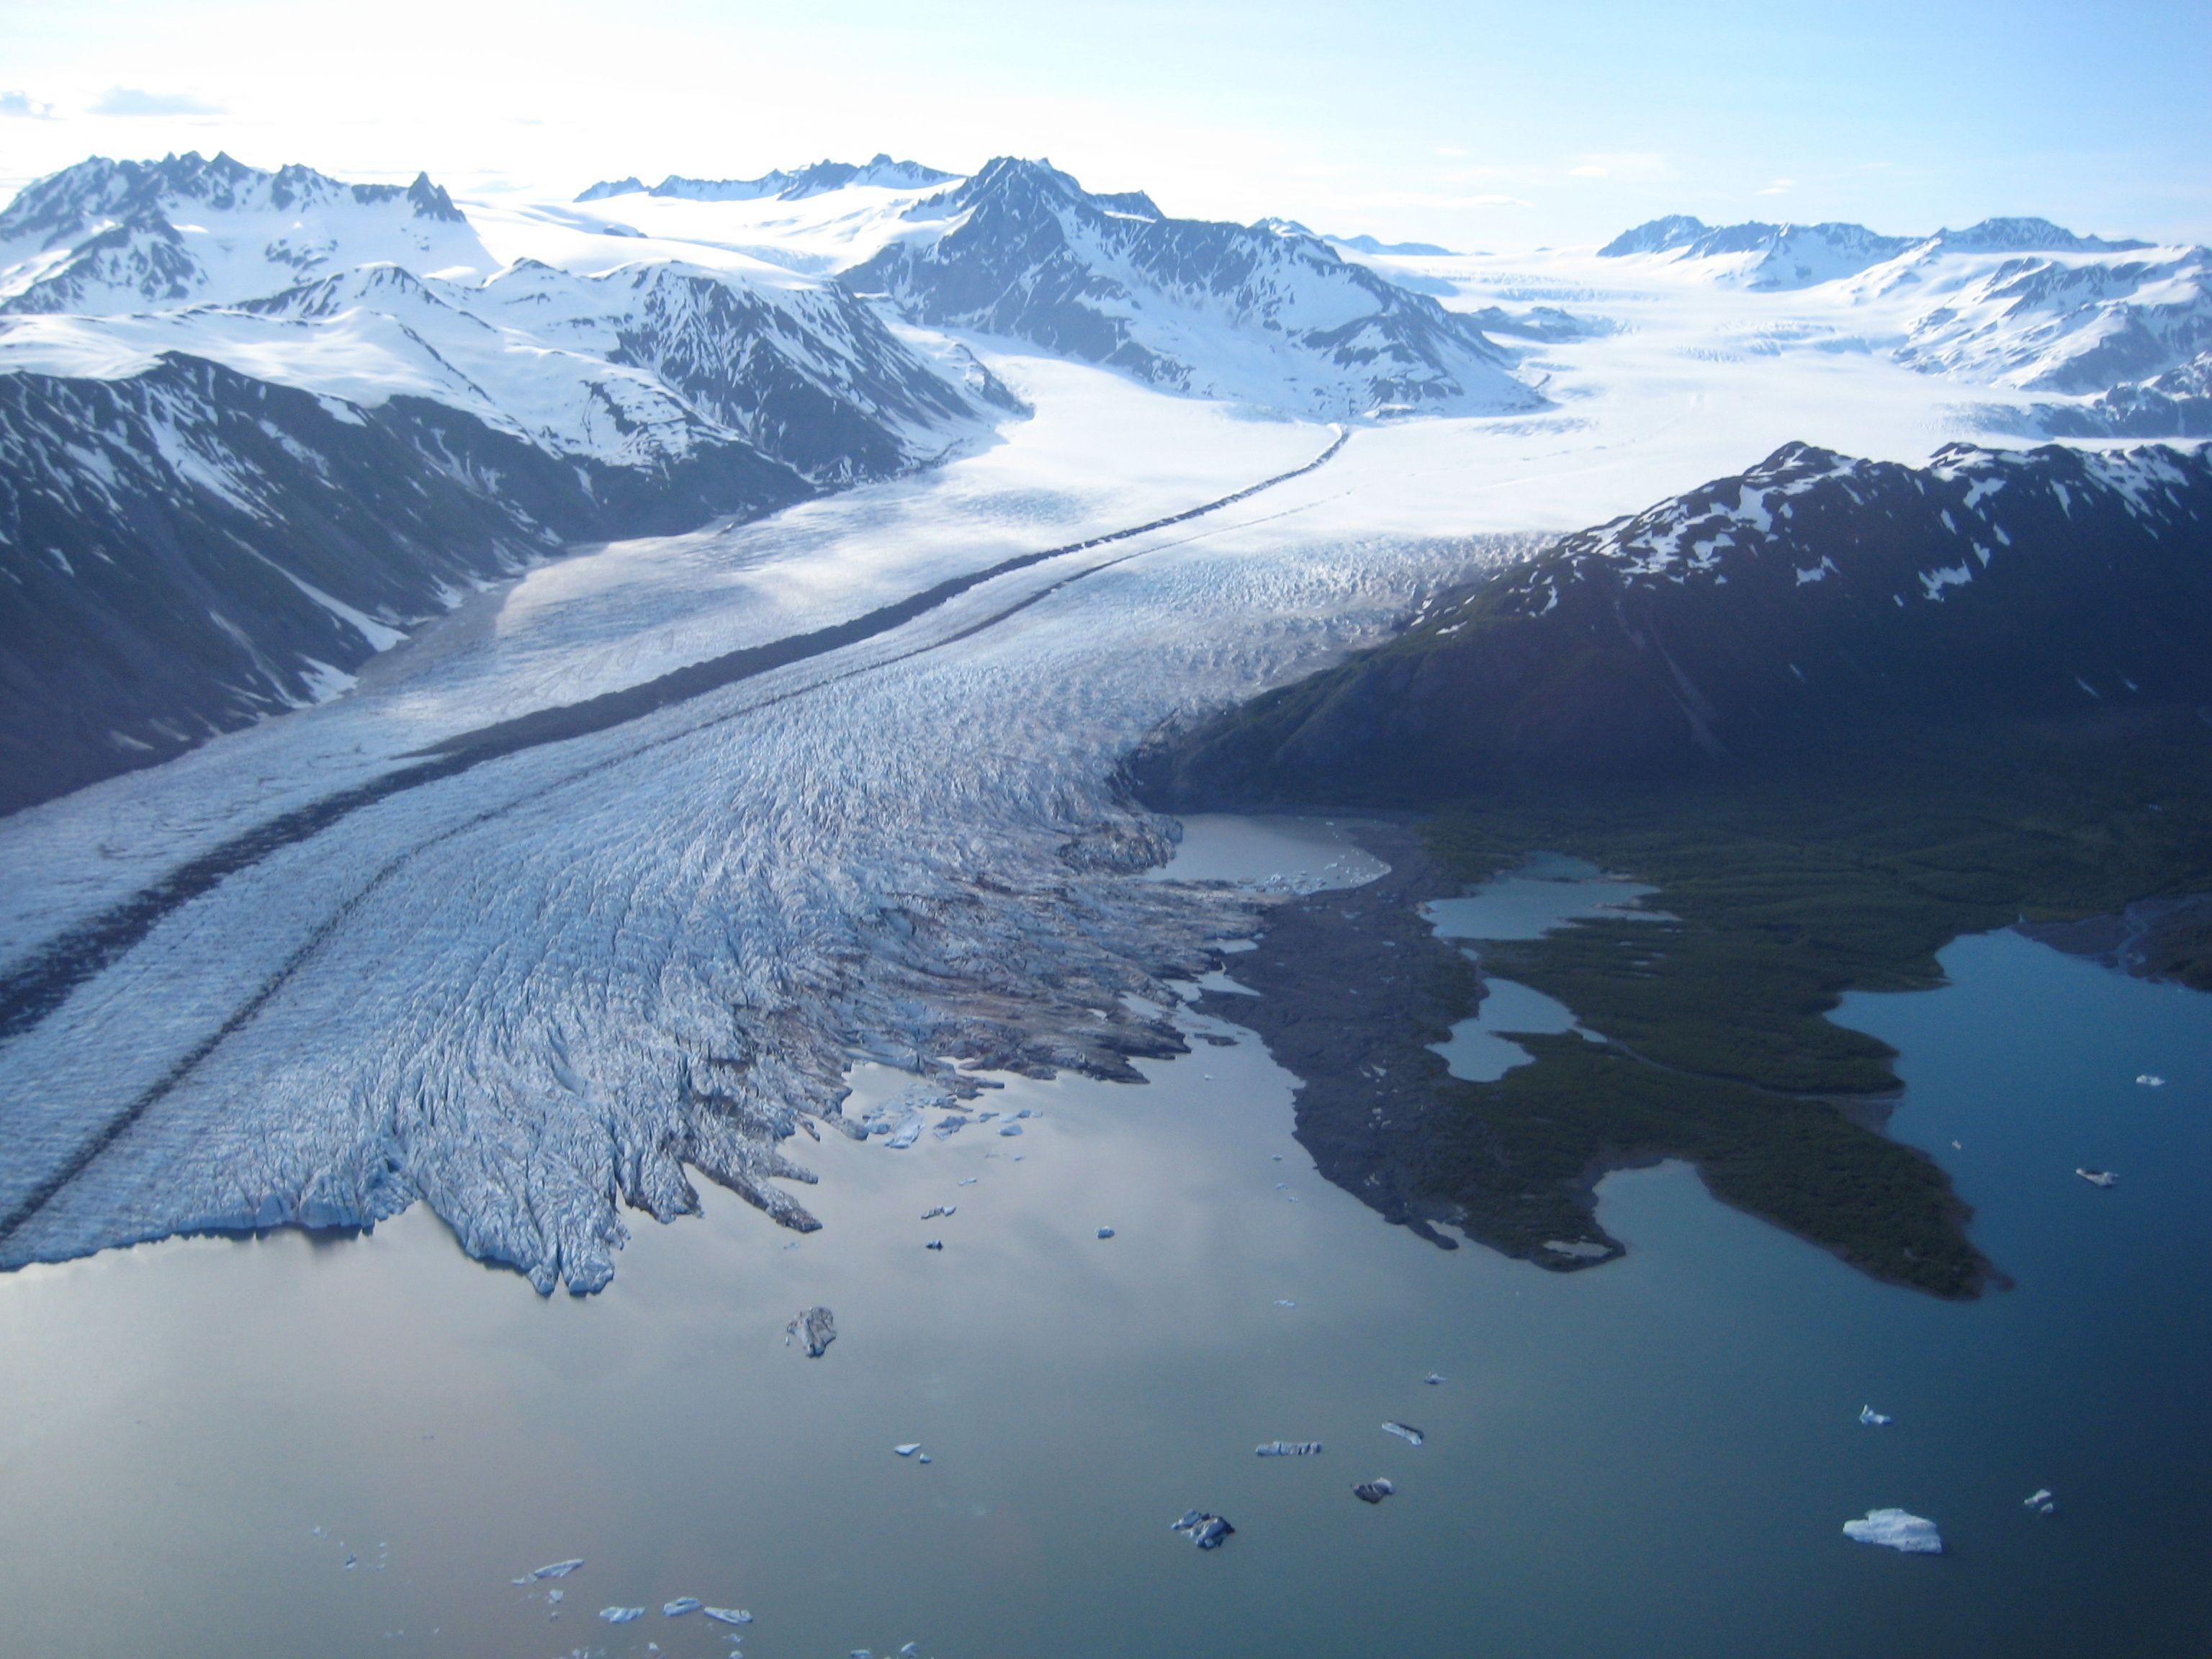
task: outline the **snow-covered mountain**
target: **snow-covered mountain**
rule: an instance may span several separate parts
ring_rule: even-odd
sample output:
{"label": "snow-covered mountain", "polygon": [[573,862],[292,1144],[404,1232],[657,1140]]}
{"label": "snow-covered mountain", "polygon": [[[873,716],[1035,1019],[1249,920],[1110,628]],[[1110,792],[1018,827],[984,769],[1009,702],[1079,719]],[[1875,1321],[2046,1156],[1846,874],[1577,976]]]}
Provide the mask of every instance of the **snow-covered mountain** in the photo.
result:
{"label": "snow-covered mountain", "polygon": [[1781,290],[1814,286],[1857,274],[1911,251],[1966,253],[2105,253],[2141,250],[2149,244],[2081,236],[2039,218],[1991,218],[1962,230],[1946,229],[1922,237],[1881,234],[1856,223],[1781,224],[1752,222],[1716,228],[1689,216],[1668,216],[1633,228],[1598,250],[1600,257],[1620,258],[1643,256],[1670,263],[1710,261],[1712,276],[1753,290]]}
{"label": "snow-covered mountain", "polygon": [[1093,194],[1045,162],[1000,157],[969,179],[907,209],[903,232],[842,278],[854,291],[884,295],[916,321],[1029,341],[1057,354],[1108,365],[1167,388],[1312,415],[1340,416],[1401,408],[1491,412],[1534,408],[1541,400],[1511,374],[1508,356],[1471,321],[1340,256],[1323,240],[1281,222],[1249,227],[1169,218],[1144,193]]}
{"label": "snow-covered mountain", "polygon": [[1152,761],[1161,796],[1187,805],[1267,798],[1335,802],[1455,799],[1504,775],[1618,778],[1676,774],[1727,761],[1795,751],[1831,735],[1909,734],[1933,722],[2013,720],[2131,706],[2199,707],[2212,695],[2212,450],[1946,447],[1924,469],[1849,458],[1791,443],[1755,467],[1569,538],[1504,574],[1431,601],[1401,639],[1233,712]]}
{"label": "snow-covered mountain", "polygon": [[1715,228],[1688,216],[1669,216],[1635,227],[1598,250],[1601,258],[1651,257],[1672,262],[1712,261],[1716,276],[1758,291],[1812,286],[1856,273],[1917,245],[1913,238],[1881,235],[1852,223],[1775,224],[1756,222]]}
{"label": "snow-covered mountain", "polygon": [[747,201],[771,198],[787,201],[800,200],[854,186],[908,191],[921,190],[953,181],[958,175],[879,153],[866,163],[854,164],[824,161],[793,171],[775,170],[752,179],[706,179],[672,174],[649,188],[635,177],[593,184],[574,198],[580,204],[636,194],[712,202]]}
{"label": "snow-covered mountain", "polygon": [[0,373],[0,813],[173,755],[220,732],[342,691],[366,661],[486,582],[513,574],[572,542],[684,530],[719,514],[753,515],[815,493],[798,473],[735,438],[699,443],[645,466],[555,454],[437,401],[401,394],[368,406],[246,376],[208,360],[171,352],[140,372],[112,379]]}
{"label": "snow-covered mountain", "polygon": [[[209,732],[342,689],[364,659],[467,592],[572,539],[674,531],[929,464],[1018,407],[989,374],[957,350],[918,349],[841,286],[748,260],[699,264],[661,255],[574,270],[494,258],[466,217],[436,185],[349,185],[296,166],[272,173],[189,155],[154,163],[89,161],[26,188],[0,219],[0,745],[9,763],[0,811],[168,752]],[[358,506],[348,511],[329,494],[340,477]]]}
{"label": "snow-covered mountain", "polygon": [[1920,237],[1883,236],[1856,224],[1711,226],[1679,215],[1637,226],[1598,251],[1600,257],[1667,268],[1752,293],[1782,294],[1830,286],[1863,339],[1877,344],[1905,367],[1968,383],[2060,398],[2037,409],[2038,424],[2055,436],[2172,436],[2212,428],[2204,387],[2212,363],[2212,251],[2078,234],[2039,217],[1996,218]]}
{"label": "snow-covered mountain", "polygon": [[480,282],[496,267],[465,216],[425,174],[406,186],[344,184],[300,165],[263,172],[221,154],[208,161],[193,153],[149,162],[93,158],[27,185],[0,215],[0,312],[106,313],[247,299],[322,273],[378,262],[392,262],[419,272]]}

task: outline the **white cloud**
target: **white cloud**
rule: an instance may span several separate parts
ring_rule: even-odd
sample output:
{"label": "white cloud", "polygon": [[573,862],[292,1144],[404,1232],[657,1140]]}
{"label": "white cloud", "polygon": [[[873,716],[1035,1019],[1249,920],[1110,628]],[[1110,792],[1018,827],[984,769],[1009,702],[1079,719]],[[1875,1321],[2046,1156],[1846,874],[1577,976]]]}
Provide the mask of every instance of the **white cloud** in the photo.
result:
{"label": "white cloud", "polygon": [[187,94],[155,92],[114,86],[99,96],[89,107],[94,114],[125,117],[163,117],[219,115],[226,112],[222,107]]}
{"label": "white cloud", "polygon": [[1796,181],[1788,179],[1775,179],[1754,193],[1762,196],[1778,196],[1788,193],[1795,189]]}
{"label": "white cloud", "polygon": [[50,104],[32,99],[27,93],[20,90],[0,92],[0,118],[15,118],[44,120],[52,118],[53,106]]}
{"label": "white cloud", "polygon": [[1627,180],[1653,180],[1668,176],[1672,171],[1665,156],[1657,153],[1635,152],[1585,153],[1569,171],[1570,177],[1593,179],[1615,179]]}

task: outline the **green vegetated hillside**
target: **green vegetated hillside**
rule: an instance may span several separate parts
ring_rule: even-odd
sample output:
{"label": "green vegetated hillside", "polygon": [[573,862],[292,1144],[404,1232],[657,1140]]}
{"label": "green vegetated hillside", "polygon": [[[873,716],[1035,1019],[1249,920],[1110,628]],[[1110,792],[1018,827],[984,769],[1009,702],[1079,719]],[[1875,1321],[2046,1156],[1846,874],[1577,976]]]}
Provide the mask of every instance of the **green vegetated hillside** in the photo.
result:
{"label": "green vegetated hillside", "polygon": [[[1586,921],[1537,941],[1481,946],[1483,968],[1555,996],[1604,1038],[1516,1037],[1538,1060],[1482,1085],[1423,1066],[1422,1102],[1392,1108],[1388,1138],[1363,1128],[1357,1192],[1460,1224],[1482,1242],[1563,1268],[1595,1257],[1552,1247],[1605,1243],[1589,1214],[1589,1188],[1605,1168],[1661,1154],[1694,1158],[1717,1196],[1808,1237],[1882,1278],[1949,1297],[1972,1295],[1989,1277],[1941,1168],[1879,1133],[1892,1053],[1825,1018],[1844,989],[1904,990],[1940,983],[1936,951],[1960,933],[2212,889],[2212,465],[2202,455],[1950,453],[1929,470],[1872,465],[1793,446],[1756,470],[1559,544],[1528,563],[1435,603],[1400,640],[1184,732],[1138,763],[1149,799],[1181,809],[1292,803],[1417,807],[1446,882],[1475,882],[1539,849],[1575,854],[1661,887],[1650,904],[1675,920]],[[2141,964],[2191,983],[2212,986],[2212,941],[2202,921],[2151,938]],[[1345,1138],[1320,1120],[1334,1094],[1311,1083],[1317,1139]]]}
{"label": "green vegetated hillside", "polygon": [[[1886,1045],[1826,1018],[1843,991],[1926,989],[1942,981],[1935,953],[1953,938],[2033,917],[2103,913],[2144,897],[2212,890],[2212,729],[2190,714],[2096,717],[2005,732],[1948,729],[1910,750],[1889,744],[1838,748],[1790,764],[1687,784],[1504,790],[1438,813],[1427,826],[1431,843],[1455,878],[1476,881],[1538,848],[1575,854],[1658,885],[1650,906],[1677,920],[1583,921],[1540,940],[1483,945],[1483,968],[1556,996],[1610,1042],[1601,1049],[1571,1038],[1517,1038],[1540,1061],[1468,1091],[1424,1159],[1433,1191],[1494,1207],[1504,1178],[1579,1187],[1593,1168],[1660,1152],[1696,1158],[1717,1196],[1828,1246],[1879,1276],[1952,1296],[1972,1291],[1982,1273],[1939,1169],[1872,1129],[1865,1107],[1896,1086]],[[2212,977],[2212,956],[2201,939],[2176,940],[2161,968],[2200,984]]]}

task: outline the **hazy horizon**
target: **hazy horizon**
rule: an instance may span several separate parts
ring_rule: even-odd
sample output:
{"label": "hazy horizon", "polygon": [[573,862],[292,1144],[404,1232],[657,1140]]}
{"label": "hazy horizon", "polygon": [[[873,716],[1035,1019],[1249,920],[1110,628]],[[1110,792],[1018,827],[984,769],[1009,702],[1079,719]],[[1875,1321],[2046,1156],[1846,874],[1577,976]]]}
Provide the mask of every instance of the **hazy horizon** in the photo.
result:
{"label": "hazy horizon", "polygon": [[1651,16],[1579,3],[1533,16],[1500,6],[1413,5],[1356,25],[1318,4],[1110,4],[1057,19],[1050,32],[1001,0],[915,12],[865,0],[828,21],[767,5],[640,4],[615,21],[581,5],[386,6],[368,33],[352,12],[122,0],[73,9],[14,10],[0,91],[0,190],[96,154],[143,158],[192,149],[270,167],[296,161],[344,178],[404,179],[424,170],[459,195],[571,194],[600,178],[731,177],[884,152],[958,172],[1000,153],[1048,158],[1096,191],[1146,189],[1171,215],[1243,221],[1280,214],[1334,234],[1437,240],[1461,249],[1592,243],[1662,213],[1715,220],[1857,221],[1887,232],[1923,232],[2003,215],[2040,215],[2083,232],[2196,241],[2212,237],[2212,191],[2198,161],[2212,132],[2201,88],[2212,60],[2212,12],[2169,4],[2018,7],[1998,29],[1979,16],[1880,4],[1844,9],[1712,3]]}

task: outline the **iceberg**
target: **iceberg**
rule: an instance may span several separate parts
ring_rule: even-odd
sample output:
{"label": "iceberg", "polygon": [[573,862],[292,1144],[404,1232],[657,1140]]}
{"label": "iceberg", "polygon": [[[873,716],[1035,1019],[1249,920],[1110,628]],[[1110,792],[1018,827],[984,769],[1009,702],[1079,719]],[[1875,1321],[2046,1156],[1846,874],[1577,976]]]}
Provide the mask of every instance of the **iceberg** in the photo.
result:
{"label": "iceberg", "polygon": [[2118,1177],[2115,1172],[2078,1167],[2074,1173],[2091,1184],[2102,1188],[2108,1188],[2116,1186]]}
{"label": "iceberg", "polygon": [[902,1458],[910,1457],[920,1449],[921,1443],[905,1443],[896,1445],[893,1449],[896,1455]]}
{"label": "iceberg", "polygon": [[708,1606],[701,1609],[707,1619],[731,1626],[744,1626],[753,1621],[753,1616],[748,1610]]}
{"label": "iceberg", "polygon": [[1395,1492],[1395,1484],[1386,1478],[1378,1478],[1373,1480],[1355,1484],[1352,1489],[1355,1496],[1369,1504],[1379,1504],[1383,1499]]}
{"label": "iceberg", "polygon": [[1199,1550],[1206,1551],[1216,1548],[1237,1529],[1222,1516],[1194,1510],[1187,1511],[1181,1519],[1171,1524],[1171,1530],[1188,1534]]}
{"label": "iceberg", "polygon": [[1894,1418],[1890,1414],[1875,1412],[1869,1405],[1863,1405],[1857,1419],[1862,1425],[1870,1426],[1885,1426],[1893,1423]]}
{"label": "iceberg", "polygon": [[1425,1437],[1424,1432],[1419,1429],[1396,1421],[1389,1421],[1382,1425],[1383,1431],[1397,1436],[1417,1448],[1424,1443]]}
{"label": "iceberg", "polygon": [[682,1596],[665,1602],[661,1609],[665,1616],[672,1618],[684,1616],[701,1610],[703,1604],[697,1597]]}
{"label": "iceberg", "polygon": [[535,1581],[565,1577],[584,1565],[584,1560],[580,1558],[562,1561],[539,1567],[531,1573],[530,1577]]}
{"label": "iceberg", "polygon": [[836,1337],[833,1312],[825,1306],[817,1305],[804,1310],[787,1325],[787,1346],[794,1335],[804,1334],[807,1358],[820,1358]]}
{"label": "iceberg", "polygon": [[1895,1507],[1871,1510],[1865,1517],[1846,1522],[1842,1528],[1844,1535],[1855,1541],[1895,1549],[1902,1553],[1937,1554],[1943,1551],[1941,1537],[1934,1522]]}
{"label": "iceberg", "polygon": [[1102,1225],[1096,1229],[1096,1237],[1100,1239],[1110,1239],[1115,1237],[1115,1230],[1111,1226]]}
{"label": "iceberg", "polygon": [[598,1617],[611,1624],[625,1624],[640,1620],[644,1616],[645,1608],[641,1607],[629,1607],[611,1606],[600,1609]]}
{"label": "iceberg", "polygon": [[1292,1443],[1278,1439],[1255,1447],[1256,1455],[1262,1457],[1304,1456],[1321,1454],[1324,1450],[1323,1443],[1316,1441]]}
{"label": "iceberg", "polygon": [[2165,1080],[2162,1076],[2149,1073],[2139,1074],[2135,1080],[2138,1085],[2151,1088],[2164,1087]]}
{"label": "iceberg", "polygon": [[2024,1500],[2023,1507],[2043,1515],[2053,1515],[2056,1511],[2055,1496],[2048,1488],[2039,1488]]}

